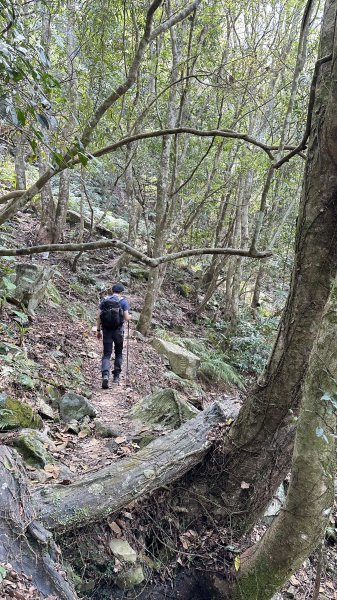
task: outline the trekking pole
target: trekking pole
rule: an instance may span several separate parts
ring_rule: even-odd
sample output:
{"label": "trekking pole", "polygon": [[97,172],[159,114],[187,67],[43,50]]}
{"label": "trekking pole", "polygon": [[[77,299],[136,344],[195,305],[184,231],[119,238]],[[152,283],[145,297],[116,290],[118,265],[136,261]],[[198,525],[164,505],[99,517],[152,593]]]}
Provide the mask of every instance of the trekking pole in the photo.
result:
{"label": "trekking pole", "polygon": [[128,320],[127,342],[127,346],[126,361],[126,386],[128,382],[129,366],[129,341],[130,327],[130,323]]}

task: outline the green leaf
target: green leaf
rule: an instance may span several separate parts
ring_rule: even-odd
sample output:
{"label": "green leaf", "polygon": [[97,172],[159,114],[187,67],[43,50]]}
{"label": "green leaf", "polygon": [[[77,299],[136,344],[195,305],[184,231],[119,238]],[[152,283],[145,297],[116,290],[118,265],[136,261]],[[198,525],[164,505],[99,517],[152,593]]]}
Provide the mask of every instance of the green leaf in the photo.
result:
{"label": "green leaf", "polygon": [[22,311],[13,310],[12,312],[17,316],[19,321],[23,323],[27,323],[28,322],[28,318],[26,314]]}
{"label": "green leaf", "polygon": [[29,389],[33,389],[35,386],[35,384],[32,378],[28,375],[24,373],[23,372],[20,376],[19,381],[23,386]]}
{"label": "green leaf", "polygon": [[27,123],[26,122],[25,114],[21,109],[17,109],[17,115],[19,123],[23,126]]}
{"label": "green leaf", "polygon": [[17,286],[8,279],[9,278],[3,277],[2,280],[5,286],[8,291],[14,290],[16,287]]}
{"label": "green leaf", "polygon": [[7,573],[6,569],[2,566],[0,564],[0,584],[5,578]]}
{"label": "green leaf", "polygon": [[78,156],[79,160],[81,164],[82,164],[85,168],[89,160],[87,156],[80,152],[79,151]]}
{"label": "green leaf", "polygon": [[62,154],[55,151],[53,151],[51,155],[52,161],[54,163],[55,163],[59,166],[61,166],[63,161],[63,156]]}

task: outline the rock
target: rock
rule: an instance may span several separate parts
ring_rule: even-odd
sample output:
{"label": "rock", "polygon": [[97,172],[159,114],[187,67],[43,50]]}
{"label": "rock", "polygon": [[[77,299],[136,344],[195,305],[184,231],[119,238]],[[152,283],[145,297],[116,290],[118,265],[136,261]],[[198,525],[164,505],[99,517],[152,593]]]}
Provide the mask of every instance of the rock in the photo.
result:
{"label": "rock", "polygon": [[[135,330],[133,333],[134,340],[135,339],[139,341],[144,342],[146,341],[145,335],[144,337],[139,331]],[[132,313],[132,317],[134,318],[134,313]]]}
{"label": "rock", "polygon": [[0,344],[0,355],[9,355],[16,356],[22,354],[24,354],[21,348],[17,346],[14,344],[8,343],[10,342],[1,341]]}
{"label": "rock", "polygon": [[118,450],[119,449],[119,445],[112,439],[110,438],[106,443],[106,447],[107,447],[109,451],[114,452]]}
{"label": "rock", "polygon": [[83,423],[80,427],[80,431],[81,433],[80,438],[82,434],[86,434],[82,436],[85,437],[85,435],[90,436],[92,435],[92,431],[90,427],[87,423]]}
{"label": "rock", "polygon": [[67,428],[67,431],[69,431],[76,434],[80,431],[80,426],[78,422],[79,421],[72,419],[74,420],[69,421]]}
{"label": "rock", "polygon": [[[102,221],[99,221],[104,214],[103,211],[96,208],[94,210],[96,220],[101,223],[94,228],[102,235],[109,238],[113,238],[116,237],[122,240],[127,240],[129,226],[127,221],[121,218],[113,217],[111,213],[106,213]],[[76,210],[69,209],[67,213],[67,221],[71,224],[75,224],[79,223],[81,219],[81,215],[76,209],[76,203],[71,203]],[[84,224],[85,229],[90,229],[91,225],[89,215],[85,215]]]}
{"label": "rock", "polygon": [[178,288],[177,288],[180,295],[186,298],[188,298],[196,292],[196,290],[194,286],[190,284],[186,283],[182,283],[178,285]]}
{"label": "rock", "polygon": [[42,429],[43,425],[43,422],[40,416],[36,414],[28,404],[12,398],[4,394],[0,394],[0,430],[9,430],[23,428],[38,429]]}
{"label": "rock", "polygon": [[200,365],[200,361],[199,357],[178,345],[160,338],[155,337],[152,343],[153,347],[157,350],[157,352],[168,359],[171,368],[178,376],[188,379],[196,379],[198,369]]}
{"label": "rock", "polygon": [[41,398],[39,398],[37,402],[39,414],[43,417],[50,418],[48,419],[54,420],[55,417],[54,412],[52,407],[48,404]]}
{"label": "rock", "polygon": [[43,467],[47,464],[54,463],[55,461],[53,457],[44,446],[49,442],[52,443],[47,437],[46,435],[33,430],[25,430],[20,433],[14,442],[15,445],[25,461],[29,464],[36,467],[42,466]]}
{"label": "rock", "polygon": [[130,263],[128,266],[128,272],[132,278],[138,279],[144,281],[148,280],[149,272],[149,268],[146,267],[142,265],[134,263]]}
{"label": "rock", "polygon": [[60,415],[61,419],[67,423],[73,420],[79,420],[86,416],[92,417],[96,417],[96,412],[93,406],[89,403],[87,399],[80,395],[76,394],[72,392],[68,392],[61,397],[59,401],[59,407]]}
{"label": "rock", "polygon": [[123,589],[128,590],[132,589],[143,582],[145,578],[142,567],[140,565],[133,568],[131,568],[119,574],[115,579],[115,583],[119,588]]}
{"label": "rock", "polygon": [[130,545],[126,540],[116,539],[112,539],[109,544],[110,549],[113,554],[118,560],[126,562],[131,564],[135,564],[137,560],[137,553]]}
{"label": "rock", "polygon": [[94,420],[95,430],[97,434],[98,435],[103,438],[112,438],[117,437],[119,436],[119,432],[118,432],[107,424],[97,419]]}
{"label": "rock", "polygon": [[199,412],[195,407],[180,398],[179,394],[171,388],[160,390],[136,403],[131,410],[129,416],[135,423],[135,429],[133,441],[143,448],[160,435],[164,434],[168,431],[178,428],[186,421],[196,416]]}
{"label": "rock", "polygon": [[39,265],[30,263],[18,263],[16,270],[16,278],[15,282],[16,288],[12,295],[27,308],[29,314],[33,314],[36,308],[42,300],[45,294],[48,285],[52,276],[53,269],[49,267],[43,267]]}
{"label": "rock", "polygon": [[137,562],[137,554],[127,541],[119,539],[111,539],[109,546],[113,554],[118,560],[127,565],[115,578],[115,584],[122,589],[131,589],[142,582],[144,579],[144,575],[142,567],[136,564]]}
{"label": "rock", "polygon": [[145,426],[157,425],[170,430],[179,428],[185,422],[199,414],[199,412],[196,408],[180,398],[179,394],[173,388],[167,388],[159,390],[139,401],[133,406],[130,413],[131,418],[141,421]]}
{"label": "rock", "polygon": [[60,470],[59,475],[59,479],[61,483],[65,481],[69,481],[69,482],[73,481],[74,477],[74,473],[64,464],[63,463],[59,463],[59,465],[58,465]]}
{"label": "rock", "polygon": [[45,391],[48,396],[47,400],[50,400],[51,406],[55,409],[57,409],[59,404],[60,397],[60,393],[57,388],[54,385],[48,384],[45,387]]}

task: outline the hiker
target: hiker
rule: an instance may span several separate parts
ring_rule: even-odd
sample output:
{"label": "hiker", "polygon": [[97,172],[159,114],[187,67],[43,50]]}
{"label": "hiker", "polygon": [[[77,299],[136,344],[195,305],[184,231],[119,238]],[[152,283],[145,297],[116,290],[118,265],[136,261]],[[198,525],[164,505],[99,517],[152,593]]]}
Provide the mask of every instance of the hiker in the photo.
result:
{"label": "hiker", "polygon": [[123,341],[124,331],[124,322],[131,319],[128,302],[122,295],[124,291],[124,286],[120,283],[115,283],[112,288],[112,295],[104,297],[99,306],[99,312],[97,316],[97,338],[101,339],[103,333],[102,381],[102,389],[108,389],[109,385],[110,362],[113,346],[114,344],[115,354],[113,377],[113,383],[119,384],[122,362]]}

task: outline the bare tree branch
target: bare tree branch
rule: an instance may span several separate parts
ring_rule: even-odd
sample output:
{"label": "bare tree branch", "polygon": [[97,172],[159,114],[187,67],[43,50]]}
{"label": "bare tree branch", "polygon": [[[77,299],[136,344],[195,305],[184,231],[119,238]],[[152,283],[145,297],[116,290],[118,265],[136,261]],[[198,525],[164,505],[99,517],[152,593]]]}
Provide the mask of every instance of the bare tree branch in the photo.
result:
{"label": "bare tree branch", "polygon": [[225,255],[235,255],[261,259],[271,255],[271,251],[265,252],[260,252],[256,250],[235,248],[199,248],[184,250],[183,251],[153,258],[121,241],[114,239],[110,240],[101,240],[94,242],[79,243],[51,244],[42,245],[12,249],[0,249],[0,256],[18,256],[38,254],[44,252],[61,252],[74,251],[78,252],[93,251],[99,249],[104,249],[117,248],[129,254],[141,262],[152,268],[156,267],[160,264],[191,256],[216,254]]}
{"label": "bare tree branch", "polygon": [[171,28],[177,23],[183,20],[193,12],[197,8],[201,1],[202,0],[196,0],[180,12],[173,16],[168,19],[163,23],[155,29],[150,37],[150,42],[161,34]]}

